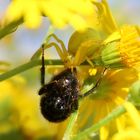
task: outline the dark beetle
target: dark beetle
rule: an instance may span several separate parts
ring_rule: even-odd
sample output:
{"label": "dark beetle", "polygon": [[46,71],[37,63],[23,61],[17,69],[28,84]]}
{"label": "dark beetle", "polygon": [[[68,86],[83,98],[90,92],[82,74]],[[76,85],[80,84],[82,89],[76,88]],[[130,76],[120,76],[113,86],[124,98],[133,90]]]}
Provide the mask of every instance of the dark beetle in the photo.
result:
{"label": "dark beetle", "polygon": [[41,77],[41,83],[42,87],[39,91],[39,95],[41,95],[41,99],[40,104],[41,108],[41,112],[44,117],[51,122],[60,122],[64,120],[70,116],[70,114],[77,110],[78,110],[78,100],[82,98],[86,97],[91,94],[96,90],[100,83],[103,77],[106,70],[106,68],[103,69],[103,71],[94,86],[84,94],[79,94],[79,84],[76,76],[77,74],[76,68],[68,68],[52,78],[52,80],[47,84],[45,84],[45,69],[44,50],[44,45],[46,44],[42,44],[42,58]]}
{"label": "dark beetle", "polygon": [[39,91],[39,95],[41,95],[41,100],[40,104],[41,108],[41,111],[44,117],[48,120],[52,122],[60,122],[64,120],[69,117],[71,113],[78,109],[78,98],[79,90],[78,81],[76,77],[76,68],[72,69],[67,69],[58,74],[59,75],[54,76],[50,83],[44,85]]}

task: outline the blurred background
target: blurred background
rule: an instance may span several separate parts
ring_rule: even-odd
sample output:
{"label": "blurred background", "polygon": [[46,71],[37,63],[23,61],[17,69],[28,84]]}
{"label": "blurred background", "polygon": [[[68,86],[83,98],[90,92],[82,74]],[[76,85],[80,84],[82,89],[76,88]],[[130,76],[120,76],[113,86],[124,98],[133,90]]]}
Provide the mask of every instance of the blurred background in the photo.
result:
{"label": "blurred background", "polygon": [[[0,99],[0,140],[12,140],[10,139],[19,140],[28,140],[37,139],[41,140],[46,139],[61,139],[65,126],[66,122],[59,124],[52,124],[48,122],[41,116],[39,108],[39,97],[37,94],[40,87],[40,72],[39,67],[34,67],[34,68],[24,72],[0,83],[0,92],[1,90]],[[35,30],[30,30],[24,27],[25,26],[20,26],[17,31],[3,38],[0,42],[0,61],[8,62],[2,67],[0,67],[0,71],[1,73],[25,63],[29,61],[32,56],[40,46],[43,41],[50,23],[45,19],[44,19],[40,28]],[[140,25],[139,12],[140,14],[140,1],[136,0],[108,0],[110,7],[115,18],[119,25],[126,24],[135,24]],[[55,33],[59,38],[63,40],[66,46],[68,42],[70,36],[73,31],[71,27],[60,30],[56,30]],[[0,19],[1,19],[5,11],[8,4],[9,4],[9,0],[0,0]],[[45,58],[57,58],[58,56],[54,48],[49,48],[45,53]]]}

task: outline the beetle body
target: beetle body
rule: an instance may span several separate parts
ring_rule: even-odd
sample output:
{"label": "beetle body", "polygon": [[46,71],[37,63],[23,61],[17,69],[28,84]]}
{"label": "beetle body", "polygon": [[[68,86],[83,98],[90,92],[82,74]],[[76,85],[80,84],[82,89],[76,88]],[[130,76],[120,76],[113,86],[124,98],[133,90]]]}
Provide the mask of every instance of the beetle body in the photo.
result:
{"label": "beetle body", "polygon": [[50,82],[42,87],[39,92],[39,95],[41,95],[41,103],[40,101],[41,111],[42,115],[48,120],[52,122],[60,122],[64,120],[69,117],[71,113],[78,109],[78,97],[79,91],[78,82],[76,76],[76,69],[67,69],[55,76],[53,78]]}

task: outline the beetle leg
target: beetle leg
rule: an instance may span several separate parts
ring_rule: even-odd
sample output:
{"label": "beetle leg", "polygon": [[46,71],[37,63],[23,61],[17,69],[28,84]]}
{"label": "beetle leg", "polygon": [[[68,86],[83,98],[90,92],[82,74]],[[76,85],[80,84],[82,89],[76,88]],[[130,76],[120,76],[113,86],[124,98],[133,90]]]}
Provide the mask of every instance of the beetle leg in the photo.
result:
{"label": "beetle leg", "polygon": [[81,95],[79,95],[79,98],[83,98],[86,97],[91,94],[97,89],[101,82],[104,76],[107,69],[108,68],[104,68],[101,74],[101,75],[94,86],[88,91],[85,93]]}

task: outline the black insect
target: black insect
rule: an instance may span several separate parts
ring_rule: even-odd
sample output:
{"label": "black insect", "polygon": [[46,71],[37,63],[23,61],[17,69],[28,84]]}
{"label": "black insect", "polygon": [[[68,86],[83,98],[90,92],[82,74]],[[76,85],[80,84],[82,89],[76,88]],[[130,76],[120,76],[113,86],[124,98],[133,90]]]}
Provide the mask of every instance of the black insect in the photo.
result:
{"label": "black insect", "polygon": [[78,109],[78,102],[79,98],[82,98],[87,96],[92,93],[96,89],[100,82],[102,78],[102,76],[98,79],[94,87],[83,95],[80,95],[79,90],[78,81],[76,75],[77,72],[75,67],[72,69],[68,68],[52,78],[52,80],[47,84],[45,84],[45,73],[44,54],[44,47],[42,44],[42,58],[41,77],[41,81],[42,87],[39,91],[39,95],[41,95],[41,99],[40,104],[41,108],[41,112],[44,117],[51,122],[60,122],[64,120],[69,117],[71,113],[72,113]]}
{"label": "black insect", "polygon": [[41,104],[40,102],[41,107],[41,111],[44,117],[48,120],[52,122],[59,122],[64,120],[73,112],[78,109],[78,94],[79,92],[78,83],[75,73],[76,75],[76,70],[72,71],[71,69],[66,69],[66,70],[55,76],[54,77],[50,82],[42,87],[39,92],[39,95],[42,95],[41,100]]}

